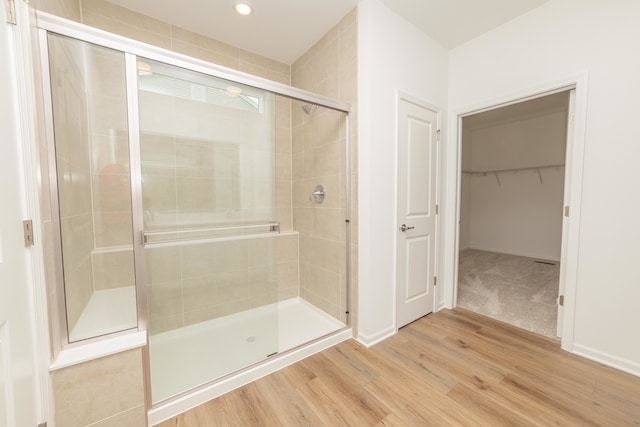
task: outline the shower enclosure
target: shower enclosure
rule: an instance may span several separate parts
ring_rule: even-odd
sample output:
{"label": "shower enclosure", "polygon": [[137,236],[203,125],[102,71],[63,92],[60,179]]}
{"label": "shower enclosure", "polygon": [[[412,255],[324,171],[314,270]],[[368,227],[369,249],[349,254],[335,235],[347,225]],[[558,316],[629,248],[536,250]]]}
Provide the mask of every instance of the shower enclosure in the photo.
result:
{"label": "shower enclosure", "polygon": [[162,404],[302,347],[349,327],[349,212],[348,105],[321,96],[96,31],[45,15],[40,21],[44,93],[49,102],[48,121],[50,191],[57,262],[58,309],[62,346],[79,346],[111,335],[143,330],[148,332],[148,385],[152,405]]}

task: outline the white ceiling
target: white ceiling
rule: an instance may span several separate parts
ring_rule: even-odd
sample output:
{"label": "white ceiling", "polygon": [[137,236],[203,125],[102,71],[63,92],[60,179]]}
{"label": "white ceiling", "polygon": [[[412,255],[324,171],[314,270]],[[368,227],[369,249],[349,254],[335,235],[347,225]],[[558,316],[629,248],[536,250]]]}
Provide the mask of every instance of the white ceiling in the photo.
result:
{"label": "white ceiling", "polygon": [[545,3],[550,0],[382,0],[388,7],[419,28],[425,33],[447,48],[451,49],[509,21],[520,15]]}
{"label": "white ceiling", "polygon": [[[241,17],[233,11],[234,0],[108,0],[113,3],[158,19],[288,64],[292,64],[344,16],[357,5],[360,0],[250,0],[254,7],[254,13],[247,17]],[[447,48],[452,48],[508,21],[544,3],[549,0],[381,0],[389,7]]]}

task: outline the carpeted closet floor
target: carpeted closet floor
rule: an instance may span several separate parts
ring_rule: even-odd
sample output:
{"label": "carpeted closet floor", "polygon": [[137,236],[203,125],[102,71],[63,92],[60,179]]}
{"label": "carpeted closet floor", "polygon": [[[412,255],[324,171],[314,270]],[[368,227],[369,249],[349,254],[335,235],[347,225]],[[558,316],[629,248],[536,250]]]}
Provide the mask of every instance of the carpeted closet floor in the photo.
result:
{"label": "carpeted closet floor", "polygon": [[458,288],[458,306],[514,325],[556,339],[557,307],[556,300],[558,295],[559,263],[555,262],[525,257],[468,249],[460,253]]}

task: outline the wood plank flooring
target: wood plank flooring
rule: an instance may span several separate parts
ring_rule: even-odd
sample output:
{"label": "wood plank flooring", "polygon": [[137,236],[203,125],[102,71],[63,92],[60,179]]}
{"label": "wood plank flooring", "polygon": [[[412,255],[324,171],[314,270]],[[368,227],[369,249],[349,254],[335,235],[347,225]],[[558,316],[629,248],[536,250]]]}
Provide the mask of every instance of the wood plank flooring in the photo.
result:
{"label": "wood plank flooring", "polygon": [[461,309],[454,309],[431,314],[402,328],[398,334],[369,349],[352,340],[340,344],[162,423],[157,427],[242,426],[587,426],[640,426],[640,378],[616,370],[560,350],[558,342]]}

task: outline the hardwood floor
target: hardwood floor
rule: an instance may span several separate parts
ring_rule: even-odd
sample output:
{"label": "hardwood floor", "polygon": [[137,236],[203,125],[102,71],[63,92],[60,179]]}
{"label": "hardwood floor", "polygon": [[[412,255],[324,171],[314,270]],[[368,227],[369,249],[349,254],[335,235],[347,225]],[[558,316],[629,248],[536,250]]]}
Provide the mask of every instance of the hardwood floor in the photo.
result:
{"label": "hardwood floor", "polygon": [[157,427],[232,426],[550,426],[640,426],[640,378],[616,370],[560,350],[558,342],[461,309],[435,312],[406,326],[396,335],[369,349],[352,340],[340,344],[162,423]]}

